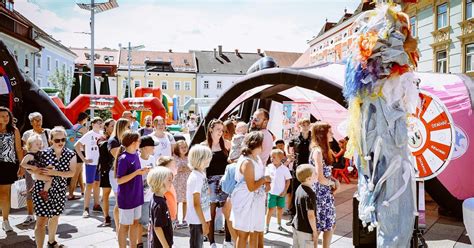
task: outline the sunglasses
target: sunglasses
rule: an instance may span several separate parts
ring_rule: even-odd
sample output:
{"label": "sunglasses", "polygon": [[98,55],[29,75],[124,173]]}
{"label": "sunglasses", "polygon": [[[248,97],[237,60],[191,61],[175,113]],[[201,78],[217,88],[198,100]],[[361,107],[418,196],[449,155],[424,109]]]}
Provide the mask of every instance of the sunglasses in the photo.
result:
{"label": "sunglasses", "polygon": [[61,138],[63,139],[53,139],[53,142],[56,143],[61,143],[62,141],[62,143],[66,142],[66,138]]}

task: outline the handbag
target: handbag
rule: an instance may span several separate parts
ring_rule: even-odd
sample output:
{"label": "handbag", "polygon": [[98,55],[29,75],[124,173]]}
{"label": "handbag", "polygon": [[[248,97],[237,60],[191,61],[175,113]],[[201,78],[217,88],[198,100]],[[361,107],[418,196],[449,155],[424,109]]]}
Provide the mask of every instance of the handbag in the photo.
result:
{"label": "handbag", "polygon": [[11,208],[16,209],[18,209],[26,207],[27,194],[27,190],[26,181],[24,178],[14,182],[11,187]]}

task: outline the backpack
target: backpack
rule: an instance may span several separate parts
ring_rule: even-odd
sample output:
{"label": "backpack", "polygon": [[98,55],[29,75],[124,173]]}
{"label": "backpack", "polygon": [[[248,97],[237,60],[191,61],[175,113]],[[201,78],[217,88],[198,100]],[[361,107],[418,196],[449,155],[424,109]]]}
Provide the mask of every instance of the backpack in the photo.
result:
{"label": "backpack", "polygon": [[235,173],[237,165],[237,163],[233,163],[226,166],[225,172],[223,176],[220,181],[220,186],[221,184],[222,191],[229,195],[231,195],[237,184],[237,182],[235,179]]}
{"label": "backpack", "polygon": [[79,124],[75,124],[71,129],[67,129],[66,132],[66,147],[74,151],[75,151],[74,145],[82,136],[82,135],[79,131],[83,126]]}

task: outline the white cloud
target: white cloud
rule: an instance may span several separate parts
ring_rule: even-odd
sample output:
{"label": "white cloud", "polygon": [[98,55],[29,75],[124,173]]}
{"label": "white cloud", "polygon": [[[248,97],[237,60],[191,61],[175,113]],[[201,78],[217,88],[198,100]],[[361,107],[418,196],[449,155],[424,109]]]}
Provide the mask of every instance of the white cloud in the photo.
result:
{"label": "white cloud", "polygon": [[[97,14],[95,27],[96,39],[96,47],[108,47],[117,48],[119,43],[125,45],[130,41],[133,45],[144,44],[147,50],[166,50],[171,48],[176,51],[201,50],[211,50],[218,45],[223,45],[225,51],[231,51],[236,48],[243,52],[255,52],[258,47],[264,50],[296,51],[303,52],[307,49],[306,41],[318,32],[324,22],[325,16],[315,14],[316,11],[305,9],[305,3],[279,3],[280,7],[272,6],[272,2],[262,2],[258,4],[244,3],[236,9],[231,5],[214,6],[215,3],[187,6],[182,4],[174,5],[170,4],[162,5],[145,2],[139,4],[123,3],[119,0],[120,8]],[[89,32],[89,13],[72,4],[67,13],[59,15],[51,10],[41,8],[36,4],[24,1],[15,1],[15,8],[21,13],[67,46],[79,47],[90,46],[90,39],[89,35],[77,34],[73,32]],[[339,18],[343,12],[343,4],[337,3],[331,6],[340,6],[323,12],[330,17]]]}

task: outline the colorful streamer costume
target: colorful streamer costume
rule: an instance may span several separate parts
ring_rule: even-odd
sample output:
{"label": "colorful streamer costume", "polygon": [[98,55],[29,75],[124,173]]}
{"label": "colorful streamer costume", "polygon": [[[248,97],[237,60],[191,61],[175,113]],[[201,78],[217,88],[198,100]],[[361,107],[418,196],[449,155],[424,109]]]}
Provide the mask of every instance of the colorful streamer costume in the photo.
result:
{"label": "colorful streamer costume", "polygon": [[373,10],[362,13],[354,24],[358,29],[352,53],[347,61],[344,95],[349,103],[350,121],[348,133],[350,140],[348,157],[354,155],[359,174],[358,196],[359,204],[359,219],[371,230],[377,230],[377,247],[408,247],[413,231],[416,212],[414,196],[414,171],[408,150],[407,119],[408,115],[415,112],[418,102],[417,80],[412,72],[418,61],[417,42],[411,36],[408,16],[398,10],[396,6],[388,4],[380,4]]}

